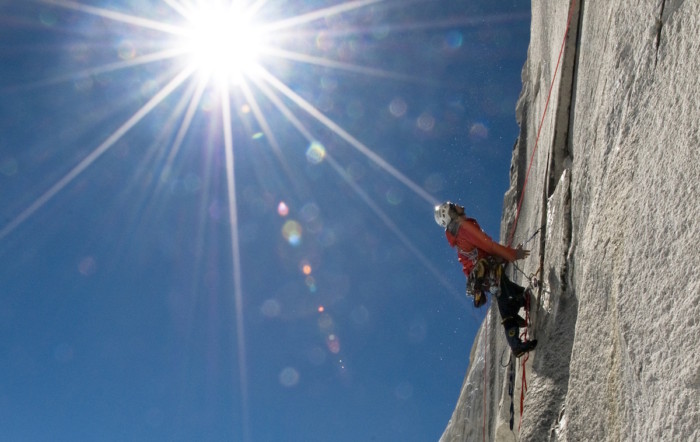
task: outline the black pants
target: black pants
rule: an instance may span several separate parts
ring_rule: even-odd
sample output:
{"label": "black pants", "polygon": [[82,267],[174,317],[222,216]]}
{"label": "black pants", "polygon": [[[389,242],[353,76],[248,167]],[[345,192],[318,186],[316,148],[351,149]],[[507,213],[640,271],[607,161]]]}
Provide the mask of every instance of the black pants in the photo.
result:
{"label": "black pants", "polygon": [[525,289],[517,284],[509,280],[503,272],[501,277],[500,286],[500,295],[496,297],[499,311],[505,331],[507,341],[512,350],[517,353],[522,345],[519,334],[519,328],[525,326],[523,318],[518,315],[520,309],[525,306]]}

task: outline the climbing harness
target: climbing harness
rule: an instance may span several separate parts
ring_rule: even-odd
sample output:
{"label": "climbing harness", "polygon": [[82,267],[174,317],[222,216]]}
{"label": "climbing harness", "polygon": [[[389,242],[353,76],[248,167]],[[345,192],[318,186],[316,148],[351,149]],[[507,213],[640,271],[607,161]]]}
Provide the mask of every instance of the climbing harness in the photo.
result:
{"label": "climbing harness", "polygon": [[503,271],[503,263],[497,258],[492,256],[488,256],[477,261],[472,271],[467,279],[467,285],[466,289],[467,295],[473,297],[475,306],[478,307],[486,302],[486,292],[490,292],[492,295],[499,296],[500,292],[500,282]]}

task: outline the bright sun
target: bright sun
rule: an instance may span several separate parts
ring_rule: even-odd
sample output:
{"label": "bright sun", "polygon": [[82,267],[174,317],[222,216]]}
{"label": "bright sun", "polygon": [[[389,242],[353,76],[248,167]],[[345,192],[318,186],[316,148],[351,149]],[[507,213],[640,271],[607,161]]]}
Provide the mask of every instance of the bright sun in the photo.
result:
{"label": "bright sun", "polygon": [[221,7],[201,7],[189,17],[190,24],[185,35],[185,47],[190,65],[204,76],[218,80],[238,81],[245,75],[250,75],[257,64],[261,48],[262,33],[260,27],[255,24],[250,14],[236,8],[219,6]]}

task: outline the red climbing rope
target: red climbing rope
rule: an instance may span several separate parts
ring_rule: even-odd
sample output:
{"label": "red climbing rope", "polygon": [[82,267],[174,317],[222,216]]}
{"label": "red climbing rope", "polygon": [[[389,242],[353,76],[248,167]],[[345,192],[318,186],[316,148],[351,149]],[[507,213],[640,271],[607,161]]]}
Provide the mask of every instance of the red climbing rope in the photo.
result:
{"label": "red climbing rope", "polygon": [[[519,218],[527,184],[532,165],[539,142],[541,132],[549,105],[552,92],[569,32],[574,10],[576,5],[576,0],[571,0],[565,33],[562,42],[555,69],[549,89],[544,109],[538,129],[535,142],[526,174],[517,208],[516,215],[509,237],[507,246],[511,247],[513,241]],[[522,359],[521,363],[522,370],[520,406],[519,431],[522,423],[524,408],[524,398],[527,391],[526,364],[529,358],[529,352]],[[525,303],[526,327],[524,332],[521,336],[521,340],[527,341],[528,337],[528,330],[530,323],[530,296],[528,295]],[[486,392],[484,392],[484,399],[485,401]],[[484,427],[484,439],[485,437],[485,425]]]}
{"label": "red climbing rope", "polygon": [[482,412],[483,418],[482,429],[483,441],[486,441],[485,431],[486,423],[486,409],[487,411],[486,403],[487,377],[487,351],[486,351],[488,343],[488,312],[486,318],[487,323],[485,325],[485,330],[484,353],[484,374],[483,372],[484,383],[483,392],[484,390],[483,399],[483,407]]}
{"label": "red climbing rope", "polygon": [[516,215],[509,237],[507,245],[511,247],[517,225],[526,188],[530,172],[538,145],[540,136],[544,121],[548,108],[555,80],[559,69],[561,59],[569,31],[570,25],[575,7],[576,0],[571,0],[570,9],[565,32],[554,73],[549,89],[545,106],[538,129],[534,146],[521,193],[521,194],[517,208]]}

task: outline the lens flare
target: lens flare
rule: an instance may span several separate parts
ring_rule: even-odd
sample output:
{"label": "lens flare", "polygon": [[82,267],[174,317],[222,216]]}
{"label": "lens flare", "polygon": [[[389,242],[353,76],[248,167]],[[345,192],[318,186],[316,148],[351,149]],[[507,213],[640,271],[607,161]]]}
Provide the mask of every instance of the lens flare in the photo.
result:
{"label": "lens flare", "polygon": [[287,387],[294,387],[299,383],[300,379],[300,375],[297,369],[293,367],[285,367],[279,374],[279,381],[282,386]]}
{"label": "lens flare", "polygon": [[449,32],[445,37],[445,44],[448,49],[453,50],[459,49],[463,43],[463,34],[460,32],[455,30]]}
{"label": "lens flare", "polygon": [[483,140],[488,138],[489,132],[488,128],[485,124],[481,123],[476,123],[471,126],[469,132],[469,136],[474,140]]}
{"label": "lens flare", "polygon": [[308,161],[312,164],[316,165],[322,162],[326,156],[326,149],[321,143],[317,141],[313,141],[307,150],[306,155]]}
{"label": "lens flare", "polygon": [[395,117],[401,117],[405,115],[407,111],[408,107],[405,101],[402,98],[398,97],[391,101],[389,108],[390,113]]}
{"label": "lens flare", "polygon": [[[8,235],[58,194],[152,113],[162,112],[161,103],[172,109],[172,122],[181,121],[179,130],[162,134],[164,139],[173,135],[175,140],[164,170],[172,171],[176,151],[193,132],[196,113],[211,120],[210,128],[224,133],[227,198],[202,203],[203,217],[217,222],[225,218],[228,209],[231,243],[233,288],[243,440],[251,440],[249,430],[246,346],[239,233],[247,242],[246,224],[239,224],[234,157],[234,120],[248,126],[248,137],[274,144],[273,120],[267,121],[267,110],[272,108],[257,100],[259,91],[266,95],[270,103],[300,131],[309,144],[305,158],[312,164],[338,164],[326,148],[288,109],[281,105],[285,100],[352,147],[431,205],[438,204],[433,197],[325,114],[334,110],[355,119],[368,116],[371,106],[355,97],[344,101],[331,94],[340,90],[338,79],[329,75],[321,79],[320,86],[326,97],[327,106],[313,105],[296,92],[276,76],[274,62],[262,69],[258,58],[271,55],[286,63],[307,63],[328,71],[337,70],[387,79],[416,81],[414,77],[349,63],[343,55],[351,56],[364,49],[361,37],[340,48],[334,35],[321,36],[316,43],[320,49],[340,57],[340,61],[304,53],[305,47],[271,50],[264,38],[273,32],[305,35],[305,26],[319,20],[331,20],[342,13],[365,8],[383,0],[354,0],[315,10],[259,26],[252,19],[268,0],[215,2],[163,0],[186,20],[185,27],[122,12],[71,0],[42,0],[45,4],[101,18],[96,23],[105,24],[114,22],[128,25],[138,31],[124,39],[115,39],[117,61],[46,80],[43,85],[68,82],[72,90],[82,94],[98,88],[109,75],[119,70],[150,65],[153,72],[160,68],[152,63],[181,59],[182,71],[163,72],[145,81],[132,81],[134,94],[140,107],[110,134],[95,146],[71,169],[15,217],[0,224],[0,240]],[[318,239],[319,246],[330,247],[337,242],[334,230],[324,226],[318,205],[309,202],[300,216],[308,238]],[[177,191],[178,196],[206,192],[208,174],[178,176],[166,172],[161,183],[157,172],[153,172],[155,182]],[[318,305],[320,334],[331,354],[340,353],[340,341],[335,334],[334,323],[323,305]],[[289,219],[282,228],[282,236],[292,247],[302,244],[302,225]],[[0,176],[8,177],[20,173],[24,165],[11,157],[0,161]],[[278,374],[282,386],[291,387],[299,384],[300,374],[295,367],[286,367]],[[270,298],[259,308],[263,317],[272,318],[282,315],[282,304]],[[77,43],[70,60],[79,64],[89,61],[92,45]],[[391,25],[348,32],[379,39],[389,35]],[[87,276],[98,270],[94,257],[85,257],[78,264],[78,273]],[[420,259],[420,254],[372,203],[366,202]],[[41,11],[40,20],[46,30],[61,22],[53,11]],[[169,39],[139,41],[139,30],[160,31]],[[407,114],[407,103],[399,99],[393,101],[389,111],[397,118]],[[353,320],[357,326],[368,323],[368,311],[362,307],[354,311]],[[314,269],[309,265],[302,268],[307,286],[315,293],[317,281],[310,275]],[[328,353],[320,342],[309,360],[321,364]],[[67,345],[57,348],[57,360],[72,359],[72,348]],[[435,123],[434,117],[426,115],[417,124],[422,130],[431,131]],[[228,84],[239,77],[247,79],[236,93],[231,93]],[[360,175],[349,171],[340,175],[352,186]],[[277,208],[279,217],[288,217],[290,210],[286,203],[280,202]],[[402,194],[389,192],[386,197],[391,204],[400,204]],[[455,47],[461,45],[460,35],[455,34],[448,37],[448,45]],[[214,92],[209,87],[211,79],[222,80]],[[229,5],[250,4],[243,11]],[[221,10],[207,4],[229,4]],[[333,152],[340,149],[334,139]],[[183,89],[179,105],[174,104]],[[364,195],[353,187],[364,201]]]}
{"label": "lens flare", "polygon": [[310,292],[314,293],[318,290],[317,289],[315,278],[311,276],[307,276],[305,280],[305,282]]}
{"label": "lens flare", "polygon": [[283,201],[278,204],[277,213],[282,217],[286,217],[289,213],[289,209],[285,202]]}
{"label": "lens flare", "polygon": [[267,299],[262,305],[260,309],[261,312],[265,317],[272,318],[280,316],[282,308],[280,304],[277,300],[271,299]]}
{"label": "lens flare", "polygon": [[336,354],[340,353],[340,342],[338,338],[335,334],[331,334],[326,338],[326,343],[328,348],[331,353]]}
{"label": "lens flare", "polygon": [[302,227],[297,221],[293,220],[289,220],[283,225],[282,232],[283,237],[287,240],[289,244],[293,246],[297,246],[301,244],[302,234]]}
{"label": "lens flare", "polygon": [[323,313],[318,319],[318,325],[321,332],[330,334],[333,330],[335,326],[334,322],[331,316],[327,313]]}
{"label": "lens flare", "polygon": [[434,117],[428,112],[423,112],[419,117],[416,123],[418,128],[423,131],[428,132],[432,131],[435,125],[436,121]]}
{"label": "lens flare", "polygon": [[78,269],[80,274],[84,276],[90,276],[96,272],[96,263],[93,257],[89,256],[82,259],[78,265]]}

